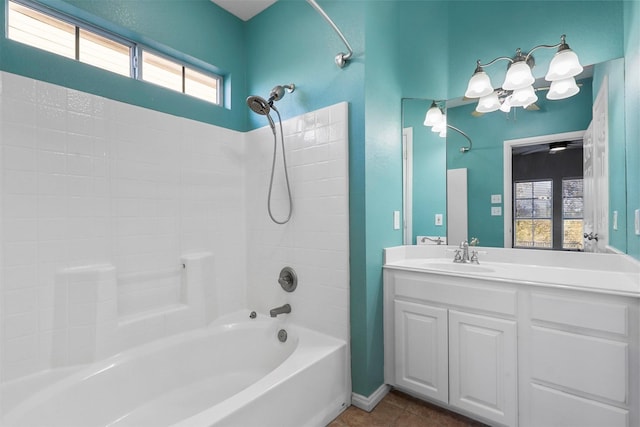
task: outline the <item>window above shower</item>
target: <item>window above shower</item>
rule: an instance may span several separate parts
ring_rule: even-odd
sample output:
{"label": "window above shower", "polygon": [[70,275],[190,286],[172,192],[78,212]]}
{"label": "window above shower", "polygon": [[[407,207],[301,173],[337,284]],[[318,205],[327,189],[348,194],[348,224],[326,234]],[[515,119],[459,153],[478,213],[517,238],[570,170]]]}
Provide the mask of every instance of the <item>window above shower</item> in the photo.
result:
{"label": "window above shower", "polygon": [[215,73],[206,66],[196,66],[180,61],[161,51],[149,48],[119,35],[91,25],[28,0],[9,0],[8,5],[7,24],[7,37],[11,40],[21,43],[109,71],[117,74],[157,85],[218,105],[222,105],[223,77]]}

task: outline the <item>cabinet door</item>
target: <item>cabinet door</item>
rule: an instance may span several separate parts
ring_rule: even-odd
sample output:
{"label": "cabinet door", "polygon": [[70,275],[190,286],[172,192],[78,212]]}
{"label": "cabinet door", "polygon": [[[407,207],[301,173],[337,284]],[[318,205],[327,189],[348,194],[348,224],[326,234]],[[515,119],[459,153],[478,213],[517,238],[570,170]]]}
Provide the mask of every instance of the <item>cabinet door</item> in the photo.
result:
{"label": "cabinet door", "polygon": [[449,314],[450,336],[449,350],[450,372],[450,404],[464,410],[503,425],[512,426],[517,425],[517,360],[516,323],[512,321],[459,312],[451,310]]}
{"label": "cabinet door", "polygon": [[448,401],[447,309],[440,308],[402,301],[395,301],[395,369],[396,385],[445,403]]}

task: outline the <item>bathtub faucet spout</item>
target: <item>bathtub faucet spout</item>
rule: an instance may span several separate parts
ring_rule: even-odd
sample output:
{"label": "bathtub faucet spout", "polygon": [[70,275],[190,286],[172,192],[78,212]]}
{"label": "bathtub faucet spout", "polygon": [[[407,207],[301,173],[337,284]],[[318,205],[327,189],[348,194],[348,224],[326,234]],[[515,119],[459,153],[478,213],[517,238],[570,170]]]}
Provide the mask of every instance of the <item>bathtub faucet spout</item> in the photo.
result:
{"label": "bathtub faucet spout", "polygon": [[291,312],[291,308],[290,304],[286,304],[282,306],[274,308],[270,310],[270,315],[271,317],[275,317],[280,314],[289,313]]}

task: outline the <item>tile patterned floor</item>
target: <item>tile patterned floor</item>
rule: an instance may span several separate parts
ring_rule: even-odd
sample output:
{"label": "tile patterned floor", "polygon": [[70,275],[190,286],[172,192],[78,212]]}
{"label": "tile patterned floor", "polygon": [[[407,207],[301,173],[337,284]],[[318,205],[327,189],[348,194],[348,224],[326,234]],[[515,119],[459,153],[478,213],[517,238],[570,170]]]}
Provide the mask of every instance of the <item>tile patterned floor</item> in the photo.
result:
{"label": "tile patterned floor", "polygon": [[370,414],[354,406],[349,407],[327,427],[486,427],[485,424],[473,420],[430,404],[393,389],[374,409]]}

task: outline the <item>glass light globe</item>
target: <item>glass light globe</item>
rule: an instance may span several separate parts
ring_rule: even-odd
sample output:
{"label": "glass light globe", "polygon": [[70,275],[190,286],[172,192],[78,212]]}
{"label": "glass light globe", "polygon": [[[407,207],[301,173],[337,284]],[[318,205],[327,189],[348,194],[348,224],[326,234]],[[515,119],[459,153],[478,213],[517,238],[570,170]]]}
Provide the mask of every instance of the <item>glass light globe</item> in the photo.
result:
{"label": "glass light globe", "polygon": [[570,77],[566,79],[552,81],[548,92],[546,98],[552,100],[558,100],[567,98],[573,96],[579,92],[579,88],[577,85],[574,77]]}
{"label": "glass light globe", "polygon": [[488,95],[493,92],[493,88],[489,76],[483,71],[479,71],[474,73],[470,80],[469,80],[467,89],[465,93],[465,97],[470,98],[479,98]]}
{"label": "glass light globe", "polygon": [[548,71],[544,80],[551,81],[561,80],[576,76],[582,72],[583,68],[579,62],[577,55],[571,49],[567,48],[556,53],[550,63]]}
{"label": "glass light globe", "polygon": [[443,115],[441,111],[434,102],[429,109],[426,114],[424,124],[426,126],[433,126],[443,121]]}
{"label": "glass light globe", "polygon": [[443,119],[440,123],[438,123],[431,128],[432,132],[436,133],[440,133],[444,130],[446,129],[446,120]]}
{"label": "glass light globe", "polygon": [[502,88],[506,90],[514,90],[526,87],[532,84],[535,80],[532,74],[531,68],[527,64],[525,61],[519,61],[511,64],[507,72]]}
{"label": "glass light globe", "polygon": [[492,93],[479,99],[478,104],[476,107],[476,111],[483,113],[493,112],[499,109],[501,105],[498,97],[497,92],[492,92]]}
{"label": "glass light globe", "polygon": [[511,97],[511,107],[525,107],[530,105],[538,100],[538,98],[532,85],[525,87],[514,91]]}

